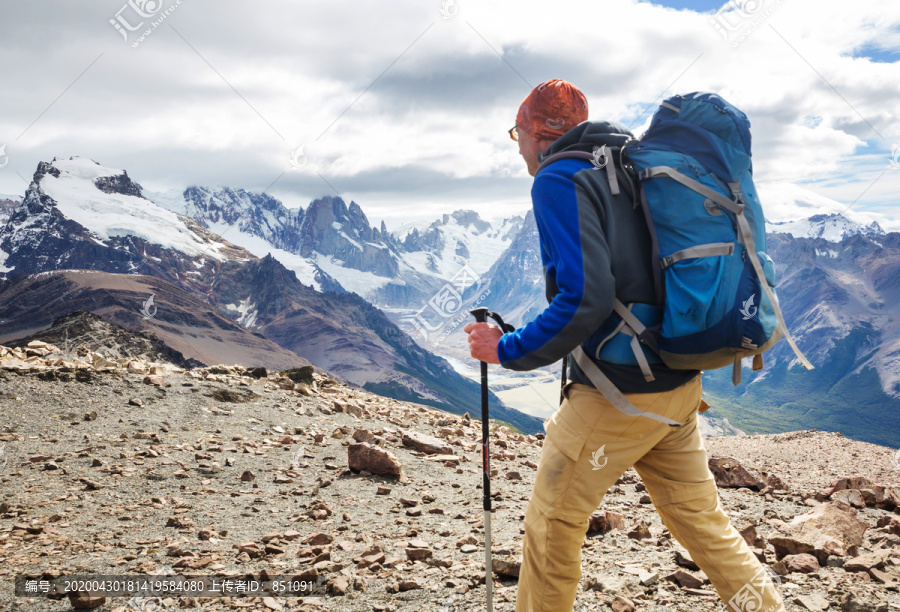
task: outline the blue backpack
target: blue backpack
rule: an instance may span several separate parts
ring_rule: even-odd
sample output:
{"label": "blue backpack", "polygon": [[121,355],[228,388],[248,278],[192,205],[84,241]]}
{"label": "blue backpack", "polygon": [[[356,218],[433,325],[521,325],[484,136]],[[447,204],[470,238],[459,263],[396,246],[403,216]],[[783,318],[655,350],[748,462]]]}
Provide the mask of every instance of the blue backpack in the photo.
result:
{"label": "blue backpack", "polygon": [[657,343],[659,357],[672,369],[714,369],[734,364],[733,383],[739,383],[742,357],[754,356],[754,370],[762,368],[762,354],[784,336],[807,370],[813,367],[801,352],[788,331],[776,298],[774,264],[766,252],[764,215],[752,178],[750,123],[745,114],[714,93],[693,93],[664,100],[641,140],[625,152],[641,183],[640,195],[658,259],[664,308]]}
{"label": "blue backpack", "polygon": [[[607,171],[613,196],[625,188],[644,211],[653,244],[654,276],[658,305],[615,303],[615,313],[604,325],[610,331],[594,357],[615,363],[640,365],[647,380],[653,380],[651,364],[661,362],[672,369],[714,369],[732,365],[734,385],[740,383],[742,358],[753,356],[753,370],[762,369],[762,354],[784,336],[805,368],[813,369],[788,332],[775,293],[774,264],[765,251],[765,220],[752,177],[750,124],[745,114],[714,93],[693,93],[665,99],[640,141],[629,141],[620,150],[568,151],[546,158],[544,164],[563,157],[580,157]],[[573,355],[583,371],[618,408],[624,399],[578,346]]]}

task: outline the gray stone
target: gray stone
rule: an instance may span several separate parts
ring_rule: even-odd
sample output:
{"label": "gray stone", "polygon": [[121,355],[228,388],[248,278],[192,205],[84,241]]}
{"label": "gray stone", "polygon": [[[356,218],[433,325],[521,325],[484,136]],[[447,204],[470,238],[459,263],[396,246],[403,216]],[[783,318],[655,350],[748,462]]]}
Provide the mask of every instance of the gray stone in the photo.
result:
{"label": "gray stone", "polygon": [[406,431],[402,437],[402,444],[406,446],[427,454],[448,455],[452,455],[454,451],[453,447],[440,439],[413,431]]}

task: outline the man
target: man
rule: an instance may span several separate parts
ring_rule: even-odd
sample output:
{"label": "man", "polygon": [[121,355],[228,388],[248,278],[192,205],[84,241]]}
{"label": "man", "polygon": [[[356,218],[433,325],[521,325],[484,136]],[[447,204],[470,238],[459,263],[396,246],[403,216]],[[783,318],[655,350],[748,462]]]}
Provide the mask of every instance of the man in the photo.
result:
{"label": "man", "polygon": [[549,305],[538,317],[507,335],[488,323],[469,323],[466,328],[473,358],[515,370],[528,370],[552,364],[581,345],[588,357],[643,415],[629,416],[607,401],[576,363],[572,363],[562,405],[545,424],[546,434],[526,517],[516,612],[572,611],[581,572],[581,549],[590,516],[609,489],[628,468],[635,467],[668,531],[689,551],[731,611],[783,612],[783,602],[767,573],[721,509],[696,419],[702,401],[700,372],[672,370],[657,362],[652,366],[653,380],[649,383],[638,366],[595,359],[617,298],[623,303],[651,304],[655,303],[649,231],[641,211],[624,189],[613,197],[606,168],[580,159],[561,159],[540,167],[544,159],[563,150],[593,152],[598,146],[621,146],[632,135],[617,122],[587,122],[587,101],[572,84],[556,79],[542,83],[523,100],[511,133],[534,181],[531,193],[540,242]]}

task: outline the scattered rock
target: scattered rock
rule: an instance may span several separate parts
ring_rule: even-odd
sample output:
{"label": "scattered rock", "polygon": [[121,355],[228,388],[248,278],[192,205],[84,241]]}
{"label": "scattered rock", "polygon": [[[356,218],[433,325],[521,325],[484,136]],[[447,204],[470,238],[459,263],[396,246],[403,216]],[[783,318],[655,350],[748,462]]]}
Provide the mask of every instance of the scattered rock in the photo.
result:
{"label": "scattered rock", "polygon": [[676,583],[683,588],[700,588],[703,586],[704,582],[699,578],[690,573],[683,570],[676,570],[675,572],[667,576],[666,579]]}
{"label": "scattered rock", "polygon": [[316,532],[308,536],[302,540],[302,543],[313,546],[319,546],[332,543],[335,539],[332,535],[320,532]]}
{"label": "scattered rock", "polygon": [[597,533],[604,534],[614,529],[621,530],[625,530],[625,517],[621,514],[615,512],[605,511],[601,511],[592,513],[589,519],[589,526],[587,532],[589,534]]}
{"label": "scattered rock", "polygon": [[824,564],[830,554],[842,557],[853,553],[856,547],[862,543],[864,533],[869,527],[868,523],[858,517],[857,510],[840,502],[818,504],[812,511],[794,518],[791,523],[783,528],[784,533],[773,535],[768,541],[774,546],[778,559],[793,554],[807,553],[816,555],[820,564]]}
{"label": "scattered rock", "polygon": [[632,526],[626,535],[630,538],[636,540],[643,540],[652,538],[648,523],[643,519],[638,519]]}
{"label": "scattered rock", "polygon": [[816,557],[810,554],[802,553],[801,554],[787,555],[781,560],[788,572],[794,572],[806,574],[816,572],[820,569],[820,565]]}
{"label": "scattered rock", "polygon": [[391,452],[382,449],[364,442],[348,445],[348,463],[351,470],[358,471],[364,470],[374,474],[389,476],[400,476],[402,465]]}
{"label": "scattered rock", "polygon": [[736,459],[729,457],[709,457],[708,462],[709,467],[715,479],[716,484],[721,487],[738,488],[744,487],[756,490],[761,490],[767,485],[758,475],[743,467]]}
{"label": "scattered rock", "polygon": [[333,512],[330,507],[325,504],[322,500],[317,500],[312,503],[309,510],[304,514],[315,520],[324,520],[333,514]]}
{"label": "scattered rock", "polygon": [[747,544],[752,548],[766,549],[766,544],[765,539],[758,534],[755,525],[751,522],[750,522],[738,527],[738,531]]}
{"label": "scattered rock", "polygon": [[841,612],[889,612],[888,602],[878,602],[866,594],[851,592],[845,592],[840,602],[840,608]]}
{"label": "scattered rock", "polygon": [[260,396],[248,389],[235,389],[223,388],[211,391],[208,395],[218,401],[225,403],[243,403],[252,401]]}
{"label": "scattered rock", "polygon": [[266,367],[255,367],[246,370],[247,374],[257,379],[267,378],[268,374]]}
{"label": "scattered rock", "polygon": [[404,592],[417,589],[422,589],[422,584],[416,579],[411,580],[403,580],[399,582],[398,587],[400,592]]}
{"label": "scattered rock", "polygon": [[344,576],[339,576],[332,580],[330,584],[330,590],[332,594],[336,595],[341,596],[345,595],[350,586],[350,582],[348,578]]}
{"label": "scattered rock", "polygon": [[802,595],[795,597],[793,601],[797,604],[812,612],[821,612],[827,609],[831,605],[828,601],[818,594],[811,594],[809,595]]}
{"label": "scattered rock", "polygon": [[638,575],[638,579],[641,585],[646,586],[650,586],[654,584],[659,580],[659,576],[658,572],[643,571]]}
{"label": "scattered rock", "polygon": [[299,368],[290,369],[281,372],[282,375],[288,378],[295,383],[299,383],[311,386],[314,382],[313,374],[314,368],[312,365]]}
{"label": "scattered rock", "polygon": [[433,557],[433,551],[426,547],[407,547],[406,550],[407,559],[411,561],[423,561],[432,557]]}
{"label": "scattered rock", "polygon": [[609,604],[613,612],[634,612],[635,608],[634,602],[626,597],[618,596]]}
{"label": "scattered rock", "polygon": [[402,437],[402,445],[409,447],[424,453],[443,455],[452,455],[454,451],[453,447],[438,438],[413,431],[406,431]]}
{"label": "scattered rock", "polygon": [[873,568],[882,569],[889,555],[888,551],[882,550],[854,557],[844,561],[842,568],[848,572],[870,572]]}
{"label": "scattered rock", "polygon": [[700,570],[699,566],[695,563],[687,551],[676,549],[675,554],[675,560],[676,564],[687,569],[696,571]]}
{"label": "scattered rock", "polygon": [[492,570],[499,576],[506,578],[513,578],[518,579],[519,577],[521,566],[521,561],[510,559],[492,558]]}
{"label": "scattered rock", "polygon": [[69,591],[68,596],[70,603],[74,609],[85,610],[98,608],[106,603],[106,596],[96,596],[81,592],[75,592]]}
{"label": "scattered rock", "polygon": [[838,491],[850,489],[856,489],[856,490],[868,487],[875,484],[867,478],[859,476],[841,478],[835,482],[826,494],[826,496],[830,496]]}

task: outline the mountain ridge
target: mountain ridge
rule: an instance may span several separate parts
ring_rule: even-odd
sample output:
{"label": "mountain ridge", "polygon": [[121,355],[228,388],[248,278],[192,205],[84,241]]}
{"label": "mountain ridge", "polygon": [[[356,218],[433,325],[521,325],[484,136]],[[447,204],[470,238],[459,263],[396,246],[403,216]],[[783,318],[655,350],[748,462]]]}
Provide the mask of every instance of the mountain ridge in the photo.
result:
{"label": "mountain ridge", "polygon": [[[4,270],[0,299],[10,298],[23,275],[32,283],[40,273],[76,269],[111,274],[108,283],[142,283],[133,277],[140,273],[172,284],[167,293],[172,305],[184,300],[181,290],[206,304],[202,310],[254,335],[267,333],[290,355],[310,356],[317,365],[344,366],[349,381],[461,413],[479,404],[478,384],[459,376],[446,362],[419,349],[378,310],[332,293],[321,293],[300,282],[295,274],[269,255],[261,259],[205,228],[195,220],[159,206],[143,197],[140,187],[122,170],[106,168],[91,160],[76,158],[40,163],[25,197],[0,232],[0,249]],[[540,420],[504,408],[495,397],[497,413],[526,431],[540,430]],[[29,316],[18,317],[17,328],[49,326],[53,317],[36,306]],[[105,295],[92,298],[98,303],[120,300],[129,293],[107,286]],[[180,351],[189,337],[183,333],[180,339],[169,338],[167,344]],[[299,341],[304,338],[317,338],[328,344],[328,349]],[[14,308],[8,299],[5,319],[12,322]],[[346,207],[347,215],[358,217],[362,211],[357,207]],[[365,351],[378,349],[379,360],[371,360]],[[136,318],[137,306],[120,308]],[[258,285],[261,277],[273,280],[266,288]],[[330,309],[329,318],[315,312]],[[166,301],[156,298],[159,308]],[[276,314],[279,305],[288,308]],[[360,319],[372,328],[357,324]],[[143,301],[154,292],[146,291]]]}

